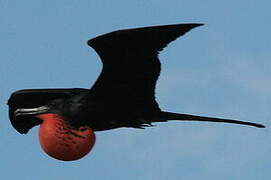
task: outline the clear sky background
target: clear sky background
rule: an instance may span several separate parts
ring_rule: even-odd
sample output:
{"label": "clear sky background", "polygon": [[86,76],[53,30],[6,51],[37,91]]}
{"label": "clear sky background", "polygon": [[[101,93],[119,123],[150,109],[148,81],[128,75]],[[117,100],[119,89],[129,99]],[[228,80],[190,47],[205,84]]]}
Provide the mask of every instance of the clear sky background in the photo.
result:
{"label": "clear sky background", "polygon": [[[1,179],[10,180],[54,180],[101,179],[105,180],[120,179],[138,180],[191,179],[250,180],[270,178],[271,124],[271,37],[270,12],[271,2],[267,0],[227,0],[223,1],[211,0],[200,1],[192,0],[138,0],[134,1],[124,0],[60,0],[56,1],[34,0],[0,0],[0,112],[1,116],[0,127],[0,171]],[[266,130],[236,125],[212,123],[180,122],[157,123],[155,127],[144,130],[130,129],[120,129],[96,133],[97,140],[94,148],[88,156],[76,162],[60,162],[49,157],[40,149],[37,139],[37,128],[33,128],[27,135],[20,135],[10,125],[6,103],[9,96],[15,90],[27,88],[66,88],[75,87],[90,88],[101,70],[101,64],[95,51],[86,45],[87,40],[98,35],[115,30],[127,28],[176,23],[189,23],[206,23],[205,26],[197,28],[170,44],[160,55],[162,71],[157,88],[157,99],[162,109],[170,111],[239,119],[266,124]]]}

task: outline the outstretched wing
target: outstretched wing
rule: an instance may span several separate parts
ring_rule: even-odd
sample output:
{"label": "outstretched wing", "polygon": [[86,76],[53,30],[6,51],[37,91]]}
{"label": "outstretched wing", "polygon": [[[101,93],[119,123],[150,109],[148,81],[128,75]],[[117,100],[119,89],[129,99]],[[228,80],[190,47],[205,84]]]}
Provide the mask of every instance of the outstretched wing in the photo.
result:
{"label": "outstretched wing", "polygon": [[140,28],[116,31],[103,35],[97,37],[88,41],[88,45],[95,49],[102,61],[103,67],[101,74],[91,89],[92,97],[97,101],[106,103],[112,105],[116,104],[126,106],[139,106],[143,109],[159,109],[158,105],[155,100],[155,85],[160,72],[160,62],[158,58],[158,53],[172,41],[194,28],[203,25],[201,24],[176,24],[174,25],[169,25]]}

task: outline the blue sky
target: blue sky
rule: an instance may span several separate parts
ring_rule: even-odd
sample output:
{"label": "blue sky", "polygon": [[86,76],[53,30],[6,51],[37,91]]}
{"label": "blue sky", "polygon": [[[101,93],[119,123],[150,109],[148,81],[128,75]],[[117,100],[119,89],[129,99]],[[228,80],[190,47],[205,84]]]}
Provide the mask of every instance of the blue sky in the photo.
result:
{"label": "blue sky", "polygon": [[[192,0],[139,0],[135,1],[119,0],[83,0],[79,1],[65,0],[53,1],[31,0],[0,0],[0,58],[1,62],[0,71],[0,109],[1,119],[0,123],[1,175],[7,180],[28,179],[52,180],[101,179],[159,180],[168,179],[191,179],[250,180],[270,178],[270,163],[271,159],[268,155],[271,150],[270,140],[271,94],[271,50],[270,1],[236,0],[219,1],[213,0],[198,1]],[[262,123],[266,125],[268,129],[259,129],[235,125],[191,122],[178,122],[158,123],[156,127],[144,130],[130,129],[120,129],[96,133],[96,145],[89,155],[79,161],[71,162],[61,162],[48,157],[41,151],[37,139],[37,128],[32,129],[27,135],[20,135],[11,126],[8,118],[6,102],[10,94],[15,90],[27,88],[61,88],[78,87],[89,88],[96,79],[101,69],[101,64],[96,53],[85,44],[87,40],[98,35],[115,30],[127,28],[187,22],[205,23],[206,25],[193,30],[167,47],[160,55],[163,68],[157,87],[157,99],[162,109],[178,112],[232,118]]]}

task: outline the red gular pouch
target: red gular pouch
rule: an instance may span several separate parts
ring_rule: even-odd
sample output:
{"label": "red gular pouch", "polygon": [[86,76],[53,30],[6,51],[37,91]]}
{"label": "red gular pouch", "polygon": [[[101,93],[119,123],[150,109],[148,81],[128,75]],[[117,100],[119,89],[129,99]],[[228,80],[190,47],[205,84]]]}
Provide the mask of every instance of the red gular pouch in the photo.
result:
{"label": "red gular pouch", "polygon": [[93,147],[95,143],[95,135],[92,129],[88,127],[82,127],[75,129],[68,125],[64,119],[60,116],[52,113],[42,114],[35,116],[42,120],[39,130],[39,141],[42,149],[50,156],[56,159],[64,161],[72,161],[77,160],[83,157],[89,153]]}

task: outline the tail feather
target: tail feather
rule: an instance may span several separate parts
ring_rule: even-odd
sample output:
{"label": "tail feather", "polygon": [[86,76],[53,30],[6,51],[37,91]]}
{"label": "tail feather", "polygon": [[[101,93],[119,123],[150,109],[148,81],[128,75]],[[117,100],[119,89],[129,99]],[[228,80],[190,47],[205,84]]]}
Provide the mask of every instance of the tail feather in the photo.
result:
{"label": "tail feather", "polygon": [[178,113],[164,112],[164,110],[161,114],[160,119],[159,119],[155,122],[161,122],[169,120],[174,120],[191,121],[197,121],[214,122],[231,123],[244,125],[253,126],[259,128],[265,128],[265,126],[261,124],[249,122],[236,120],[230,119],[226,119],[210,117],[199,116],[187,114],[180,114]]}

